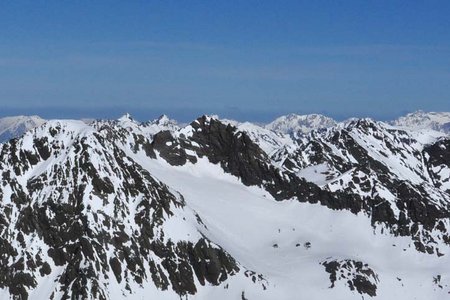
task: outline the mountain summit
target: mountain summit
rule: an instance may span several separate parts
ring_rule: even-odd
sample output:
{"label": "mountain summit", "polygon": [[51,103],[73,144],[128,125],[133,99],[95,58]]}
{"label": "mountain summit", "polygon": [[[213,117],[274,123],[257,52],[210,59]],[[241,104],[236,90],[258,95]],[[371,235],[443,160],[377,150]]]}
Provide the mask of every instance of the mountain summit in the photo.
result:
{"label": "mountain summit", "polygon": [[328,122],[312,122],[316,129],[306,134],[285,134],[250,123],[224,122],[214,116],[202,116],[182,127],[164,115],[153,121],[140,123],[127,116],[116,120],[98,120],[92,123],[70,120],[50,120],[0,145],[0,298],[17,299],[298,299],[299,295],[312,299],[391,299],[400,295],[404,299],[445,299],[450,291],[450,138],[446,134],[429,129],[416,131],[369,119],[354,119],[321,129],[317,127]]}
{"label": "mountain summit", "polygon": [[0,143],[8,140],[12,138],[17,137],[23,134],[27,131],[43,124],[46,121],[38,116],[16,116],[12,117],[8,117],[0,118]]}
{"label": "mountain summit", "polygon": [[401,117],[391,122],[393,125],[407,128],[416,130],[425,129],[431,129],[445,132],[450,133],[450,113],[446,112],[425,112],[420,110]]}
{"label": "mountain summit", "polygon": [[317,114],[302,115],[292,114],[287,115],[279,117],[272,122],[266,125],[265,128],[278,132],[291,135],[306,134],[314,130],[331,127],[336,125],[338,123],[336,121],[330,118],[323,115]]}

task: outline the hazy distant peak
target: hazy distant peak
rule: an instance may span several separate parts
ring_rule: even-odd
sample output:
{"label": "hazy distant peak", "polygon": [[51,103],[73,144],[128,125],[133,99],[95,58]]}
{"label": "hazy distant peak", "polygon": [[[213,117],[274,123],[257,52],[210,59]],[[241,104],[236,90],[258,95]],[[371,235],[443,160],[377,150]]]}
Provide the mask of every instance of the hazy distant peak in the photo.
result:
{"label": "hazy distant peak", "polygon": [[152,123],[150,124],[163,125],[177,125],[178,123],[176,120],[169,118],[170,117],[165,114],[163,114],[149,123]]}
{"label": "hazy distant peak", "polygon": [[278,132],[286,134],[295,134],[300,133],[304,134],[308,133],[313,130],[335,126],[338,123],[333,119],[323,115],[317,114],[297,115],[299,114],[287,114],[289,115],[282,116],[276,119],[272,122],[266,125],[265,128]]}
{"label": "hazy distant peak", "polygon": [[4,142],[12,138],[20,136],[29,130],[41,125],[47,121],[36,115],[28,116],[21,115],[19,116],[11,116],[0,118],[0,142]]}
{"label": "hazy distant peak", "polygon": [[395,126],[404,127],[412,130],[429,129],[437,130],[439,131],[450,132],[450,112],[426,112],[421,110],[415,111],[417,112],[410,113],[395,120],[390,123]]}
{"label": "hazy distant peak", "polygon": [[119,122],[135,122],[135,121],[129,113],[126,113],[119,118],[118,119]]}

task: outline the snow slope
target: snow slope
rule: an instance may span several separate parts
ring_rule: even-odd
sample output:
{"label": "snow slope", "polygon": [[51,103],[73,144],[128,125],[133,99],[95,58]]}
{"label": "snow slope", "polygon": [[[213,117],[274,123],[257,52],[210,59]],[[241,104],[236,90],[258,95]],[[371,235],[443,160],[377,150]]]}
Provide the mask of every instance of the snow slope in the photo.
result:
{"label": "snow slope", "polygon": [[[440,299],[447,296],[447,290],[436,289],[432,279],[438,274],[442,274],[443,278],[450,278],[450,271],[447,267],[448,258],[443,259],[419,253],[411,247],[409,238],[398,238],[385,234],[375,234],[368,218],[363,214],[355,215],[349,212],[332,211],[322,206],[294,201],[277,202],[266,192],[255,187],[244,187],[237,178],[225,173],[216,165],[212,165],[205,158],[194,165],[188,164],[181,167],[172,167],[161,159],[149,161],[143,158],[140,162],[147,169],[152,171],[155,176],[184,195],[186,203],[202,215],[206,226],[209,230],[208,237],[226,248],[229,253],[244,265],[264,275],[269,284],[266,291],[254,290],[247,286],[245,296],[249,299],[298,299],[304,297],[308,299],[361,299],[361,294],[349,292],[344,282],[339,282],[335,289],[330,289],[328,276],[320,262],[332,259],[352,259],[365,262],[376,270],[378,280],[377,299],[390,299],[394,297],[404,299]],[[229,299],[235,297],[225,294],[220,299]]]}
{"label": "snow slope", "polygon": [[450,141],[445,134],[427,130],[407,130],[368,119],[356,119],[298,136],[295,142],[289,136],[249,123],[224,124],[213,116],[204,116],[181,128],[165,116],[151,122],[141,123],[126,115],[117,120],[94,121],[90,126],[80,121],[52,120],[0,146],[0,275],[0,298],[60,299],[69,298],[98,299],[285,299],[445,299],[450,294],[450,183]]}
{"label": "snow slope", "polygon": [[268,154],[269,156],[279,149],[283,147],[288,147],[294,145],[295,141],[287,134],[278,131],[274,131],[270,129],[266,128],[266,126],[250,122],[240,122],[233,120],[226,119],[222,119],[217,116],[211,116],[214,118],[219,120],[224,124],[236,127],[239,131],[244,132],[256,143],[260,146],[262,150]]}

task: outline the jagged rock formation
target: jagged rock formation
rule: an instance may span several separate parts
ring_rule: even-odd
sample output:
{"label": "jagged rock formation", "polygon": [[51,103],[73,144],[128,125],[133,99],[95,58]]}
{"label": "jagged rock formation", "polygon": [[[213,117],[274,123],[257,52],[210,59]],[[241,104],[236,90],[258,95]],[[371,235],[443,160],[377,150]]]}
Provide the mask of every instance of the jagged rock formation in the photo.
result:
{"label": "jagged rock formation", "polygon": [[352,291],[356,289],[361,294],[366,294],[373,297],[376,296],[377,284],[379,281],[377,274],[367,265],[359,261],[347,260],[349,259],[340,261],[334,260],[321,262],[325,268],[326,272],[330,274],[330,278],[331,284],[330,288],[334,288],[337,281],[343,281]]}
{"label": "jagged rock formation", "polygon": [[[447,140],[438,141],[431,145],[425,145],[416,139],[413,134],[369,119],[351,121],[321,133],[315,132],[299,141],[300,146],[292,152],[283,149],[272,158],[284,169],[321,185],[323,190],[360,195],[365,212],[370,215],[374,225],[381,224],[395,234],[412,236],[418,250],[440,254],[437,239],[449,242],[450,195],[445,188],[448,184],[448,179],[445,175],[448,169],[444,162],[448,160],[445,146]],[[314,176],[308,176],[314,170]]]}
{"label": "jagged rock formation", "polygon": [[[450,274],[439,266],[446,265],[450,251],[450,139],[444,134],[410,131],[368,119],[355,119],[327,128],[291,137],[246,123],[224,123],[214,117],[202,116],[183,128],[164,116],[152,122],[140,123],[127,115],[117,120],[97,120],[88,125],[78,121],[50,121],[0,146],[0,296],[18,299],[36,298],[69,299],[106,299],[154,297],[172,299],[187,298],[212,299],[296,299],[299,285],[313,300],[339,296],[348,299],[362,296],[389,298],[391,290],[404,289],[405,295],[425,295],[432,291],[439,297],[447,293],[447,285],[442,283]],[[415,274],[410,278],[403,272],[399,281],[395,272],[418,255],[423,263],[410,267]],[[391,265],[383,262],[385,253],[397,257]],[[429,281],[429,285],[418,288],[415,278]]]}
{"label": "jagged rock formation", "polygon": [[[30,290],[37,289],[38,295],[56,299],[112,299],[111,286],[116,284],[123,296],[132,295],[138,287],[149,283],[162,290],[171,289],[179,295],[195,294],[197,290],[196,282],[217,285],[240,271],[238,263],[221,248],[202,236],[195,227],[202,226],[201,218],[194,212],[186,210],[183,197],[156,179],[124,153],[120,146],[120,140],[111,137],[110,128],[102,127],[98,132],[80,122],[57,122],[50,122],[20,139],[14,139],[2,146],[0,151],[2,176],[0,226],[1,238],[0,256],[2,260],[0,287],[7,289],[11,295],[24,299],[28,298]],[[55,285],[50,291],[37,284],[45,277],[55,278]],[[170,232],[165,231],[168,222],[177,230]],[[188,231],[183,240],[178,237]]]}

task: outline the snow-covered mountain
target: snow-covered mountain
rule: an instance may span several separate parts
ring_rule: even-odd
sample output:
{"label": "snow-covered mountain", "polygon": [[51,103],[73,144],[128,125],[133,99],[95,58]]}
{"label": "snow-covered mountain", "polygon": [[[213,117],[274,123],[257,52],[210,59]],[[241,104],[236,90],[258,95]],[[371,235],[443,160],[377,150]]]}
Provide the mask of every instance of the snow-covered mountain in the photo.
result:
{"label": "snow-covered mountain", "polygon": [[116,120],[99,120],[89,124],[80,121],[51,120],[0,146],[0,298],[35,299],[280,299],[446,299],[450,291],[450,139],[446,134],[431,130],[410,130],[367,119],[355,119],[293,137],[252,123],[225,122],[215,117],[203,116],[182,127],[164,116],[154,121],[141,123],[126,115]]}
{"label": "snow-covered mountain", "polygon": [[218,119],[221,123],[235,127],[240,131],[245,132],[266,154],[270,155],[282,147],[287,147],[291,146],[295,144],[295,140],[289,135],[281,132],[268,129],[263,125],[258,124],[249,122],[240,122],[233,120],[225,119],[221,119],[217,116],[212,116],[212,118]]}
{"label": "snow-covered mountain", "polygon": [[[149,141],[144,136],[132,133],[123,141],[123,133],[105,124],[98,130],[80,121],[50,121],[25,135],[20,140],[13,140],[1,146],[1,165],[2,175],[0,227],[2,246],[0,250],[2,259],[0,285],[3,289],[1,298],[16,297],[23,299],[63,299],[67,298],[100,299],[117,299],[128,296],[138,299],[149,297],[176,299],[183,295],[196,294],[202,285],[218,285],[232,275],[251,282],[247,272],[255,273],[242,266],[220,247],[206,237],[207,229],[199,215],[192,209],[186,206],[183,196],[154,177],[130,156],[152,155],[152,148],[145,148]],[[118,124],[126,124],[121,118]]]}
{"label": "snow-covered mountain", "polygon": [[[363,201],[357,203],[358,207],[362,205],[369,211],[374,224],[381,221],[395,235],[411,235],[418,251],[439,254],[439,238],[442,242],[448,238],[441,236],[436,222],[428,220],[431,214],[442,213],[442,218],[449,213],[450,203],[450,171],[445,163],[446,150],[447,138],[432,131],[427,135],[428,139],[426,144],[413,132],[404,131],[386,124],[368,119],[360,119],[341,124],[322,133],[315,132],[303,139],[296,151],[289,153],[282,151],[274,156],[275,161],[279,161],[282,168],[319,185],[322,189],[334,192],[340,191],[361,196]],[[419,213],[411,211],[411,199],[415,199],[413,206],[425,210]],[[419,223],[426,228],[427,233],[420,233]],[[415,232],[410,234],[413,227]]]}
{"label": "snow-covered mountain", "polygon": [[110,128],[117,134],[121,135],[122,139],[126,139],[130,135],[141,135],[147,139],[151,141],[154,135],[159,132],[164,131],[174,132],[180,129],[178,123],[174,120],[165,115],[162,115],[158,118],[150,121],[144,122],[140,122],[134,119],[131,115],[127,113],[122,116],[116,120],[96,120],[90,124],[90,125],[98,130],[105,128]]}
{"label": "snow-covered mountain", "polygon": [[406,116],[403,116],[391,122],[393,125],[414,130],[429,129],[450,133],[450,112],[433,112],[415,111],[417,112],[407,114]]}
{"label": "snow-covered mountain", "polygon": [[332,127],[338,123],[336,121],[330,118],[323,115],[317,114],[300,115],[294,114],[290,114],[288,115],[279,117],[272,122],[266,125],[265,128],[276,132],[280,132],[286,134],[294,136],[306,134],[314,130]]}
{"label": "snow-covered mountain", "polygon": [[46,121],[38,116],[14,116],[12,117],[8,117],[0,118],[0,143],[4,142],[12,138],[19,137],[27,131],[43,124]]}
{"label": "snow-covered mountain", "polygon": [[163,130],[167,130],[173,132],[179,129],[180,127],[177,121],[173,119],[171,119],[166,115],[161,115],[160,117],[154,120],[144,123],[144,126],[148,128],[149,132],[157,133],[158,132]]}

